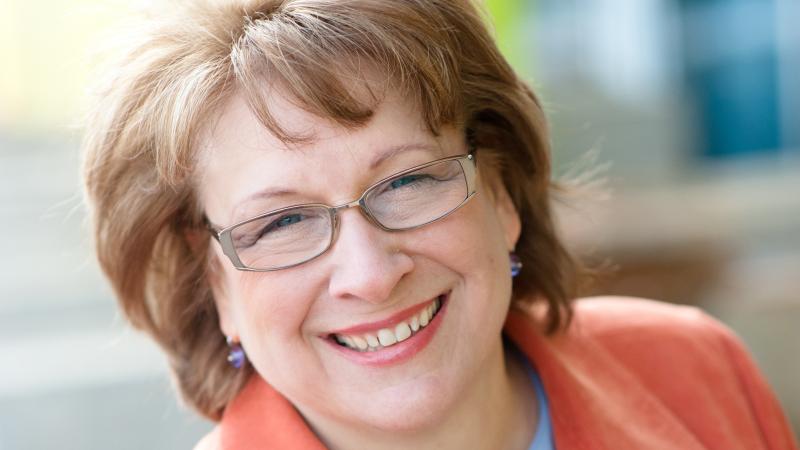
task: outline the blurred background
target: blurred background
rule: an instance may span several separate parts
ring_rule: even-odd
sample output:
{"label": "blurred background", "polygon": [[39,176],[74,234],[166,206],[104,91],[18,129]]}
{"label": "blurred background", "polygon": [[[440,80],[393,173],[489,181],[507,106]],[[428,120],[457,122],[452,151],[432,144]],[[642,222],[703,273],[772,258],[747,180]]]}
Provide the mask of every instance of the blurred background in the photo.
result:
{"label": "blurred background", "polygon": [[[612,268],[589,292],[637,295],[701,307],[736,330],[753,353],[795,426],[800,431],[800,125],[800,3],[795,0],[488,0],[502,50],[533,85],[551,119],[556,175],[604,186],[599,194],[567,194],[559,204],[560,223],[572,247],[585,258]],[[83,95],[97,58],[91,51],[111,36],[136,3],[103,0],[41,1],[0,0],[0,289],[0,450],[67,448],[94,449],[189,449],[211,425],[177,403],[162,356],[146,338],[127,328],[94,261],[81,201],[79,145]]]}

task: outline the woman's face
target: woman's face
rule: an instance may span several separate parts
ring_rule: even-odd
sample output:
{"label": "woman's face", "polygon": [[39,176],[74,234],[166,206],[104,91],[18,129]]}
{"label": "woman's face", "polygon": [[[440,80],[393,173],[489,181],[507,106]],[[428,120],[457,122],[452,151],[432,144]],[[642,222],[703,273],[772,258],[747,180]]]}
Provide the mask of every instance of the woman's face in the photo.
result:
{"label": "woman's face", "polygon": [[[519,219],[505,191],[492,193],[485,174],[478,173],[477,195],[454,213],[434,223],[409,231],[388,232],[375,227],[356,207],[341,211],[337,240],[324,255],[298,266],[271,272],[247,272],[235,270],[216,242],[211,243],[219,268],[211,279],[224,333],[241,341],[251,363],[263,378],[290,400],[314,424],[333,423],[398,431],[434,425],[489,374],[489,366],[502,360],[501,330],[509,306],[511,291],[508,253],[514,246],[520,230]],[[396,96],[388,95],[367,125],[351,131],[307,113],[281,97],[272,98],[271,111],[280,111],[280,124],[288,130],[312,137],[309,142],[289,148],[262,127],[240,96],[232,97],[212,129],[207,130],[199,172],[200,195],[208,218],[217,226],[228,226],[261,213],[296,204],[315,203],[338,205],[357,199],[371,184],[396,172],[443,157],[464,154],[468,151],[461,131],[445,126],[437,137],[429,132],[415,109]],[[441,306],[429,322],[404,341],[366,353],[337,343],[335,335],[357,347],[360,340],[380,339],[380,329],[393,330],[401,323],[426,322],[421,316],[439,299]]]}

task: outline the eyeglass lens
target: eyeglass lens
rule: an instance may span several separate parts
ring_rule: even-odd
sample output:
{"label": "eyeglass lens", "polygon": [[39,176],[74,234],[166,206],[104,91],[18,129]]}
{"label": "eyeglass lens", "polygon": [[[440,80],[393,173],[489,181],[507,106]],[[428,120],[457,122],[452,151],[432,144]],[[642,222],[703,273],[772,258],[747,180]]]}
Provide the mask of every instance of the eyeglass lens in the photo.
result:
{"label": "eyeglass lens", "polygon": [[[402,173],[370,188],[364,195],[363,202],[368,214],[383,227],[393,230],[409,229],[437,220],[460,206],[468,196],[468,185],[463,168],[458,160],[446,160],[423,167],[412,172]],[[291,266],[310,260],[324,252],[330,246],[334,233],[333,209],[319,205],[290,208],[241,224],[231,230],[232,243],[240,261],[250,269],[265,270]]]}

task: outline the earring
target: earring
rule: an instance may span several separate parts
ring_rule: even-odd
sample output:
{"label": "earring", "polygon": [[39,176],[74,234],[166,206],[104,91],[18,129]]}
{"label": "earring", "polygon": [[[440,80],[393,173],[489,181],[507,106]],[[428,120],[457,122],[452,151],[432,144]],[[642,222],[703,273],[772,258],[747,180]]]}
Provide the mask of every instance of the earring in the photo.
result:
{"label": "earring", "polygon": [[240,343],[236,342],[230,337],[226,337],[226,341],[229,348],[229,352],[227,358],[228,363],[237,369],[241,368],[243,366],[246,359],[245,353]]}
{"label": "earring", "polygon": [[510,252],[509,255],[511,274],[512,278],[517,276],[521,272],[523,265],[520,259],[514,252]]}

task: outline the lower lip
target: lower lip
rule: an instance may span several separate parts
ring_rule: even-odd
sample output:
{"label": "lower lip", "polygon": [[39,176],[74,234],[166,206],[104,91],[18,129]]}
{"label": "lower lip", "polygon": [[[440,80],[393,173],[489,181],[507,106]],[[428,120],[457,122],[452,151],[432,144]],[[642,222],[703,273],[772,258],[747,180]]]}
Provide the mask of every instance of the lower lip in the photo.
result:
{"label": "lower lip", "polygon": [[429,344],[442,321],[446,313],[449,302],[449,293],[442,298],[440,309],[428,325],[409,338],[401,342],[379,350],[371,351],[357,351],[341,345],[330,339],[325,340],[344,356],[350,360],[358,364],[379,367],[399,364],[411,358],[415,355],[420,352]]}

